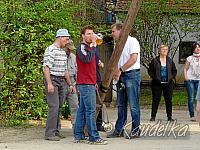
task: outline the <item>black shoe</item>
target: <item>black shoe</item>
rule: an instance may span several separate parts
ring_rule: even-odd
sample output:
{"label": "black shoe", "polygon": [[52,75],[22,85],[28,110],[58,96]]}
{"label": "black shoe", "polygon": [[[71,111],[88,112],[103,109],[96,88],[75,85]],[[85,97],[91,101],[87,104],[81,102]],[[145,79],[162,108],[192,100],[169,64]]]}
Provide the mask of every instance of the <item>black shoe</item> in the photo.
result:
{"label": "black shoe", "polygon": [[170,118],[168,118],[168,121],[172,122],[176,121],[174,119]]}
{"label": "black shoe", "polygon": [[124,136],[122,131],[122,133],[119,133],[115,130],[114,132],[108,135],[107,134],[107,138],[114,138],[123,137]]}
{"label": "black shoe", "polygon": [[131,133],[127,135],[128,134],[124,134],[125,139],[131,139],[140,138],[140,132],[136,132],[138,133]]}
{"label": "black shoe", "polygon": [[156,118],[152,117],[151,116],[150,121],[155,121],[155,119]]}
{"label": "black shoe", "polygon": [[99,126],[101,127],[97,127],[97,130],[101,132],[106,132],[103,126]]}

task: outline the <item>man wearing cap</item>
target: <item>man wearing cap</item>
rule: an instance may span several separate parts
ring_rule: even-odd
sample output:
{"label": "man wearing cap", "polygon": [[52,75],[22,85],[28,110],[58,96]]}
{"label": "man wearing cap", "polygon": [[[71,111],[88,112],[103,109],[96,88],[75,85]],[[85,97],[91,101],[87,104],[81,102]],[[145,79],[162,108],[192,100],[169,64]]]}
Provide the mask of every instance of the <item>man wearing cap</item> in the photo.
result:
{"label": "man wearing cap", "polygon": [[43,69],[45,80],[44,82],[45,86],[46,98],[48,105],[48,112],[46,124],[45,137],[46,140],[57,141],[59,141],[62,137],[59,131],[61,127],[60,120],[60,108],[62,107],[64,100],[64,88],[66,85],[66,81],[70,88],[70,92],[75,92],[75,88],[73,86],[71,80],[70,82],[69,74],[67,68],[67,57],[65,51],[62,49],[69,41],[70,34],[69,34],[67,29],[59,29],[56,34],[56,38],[54,43],[48,47],[46,49],[44,54],[43,63]]}
{"label": "man wearing cap", "polygon": [[[72,40],[71,39],[67,45],[66,43],[66,46],[62,49],[64,49],[67,55],[67,68],[69,73],[70,79],[74,87],[76,85],[77,73],[77,66],[75,53],[74,55],[72,52],[75,48],[75,47]],[[78,98],[77,93],[71,93],[70,91],[70,87],[68,84],[66,87],[66,99],[68,102],[70,107],[71,113],[71,120],[73,128],[74,128],[74,127],[76,116],[77,111],[78,107]]]}

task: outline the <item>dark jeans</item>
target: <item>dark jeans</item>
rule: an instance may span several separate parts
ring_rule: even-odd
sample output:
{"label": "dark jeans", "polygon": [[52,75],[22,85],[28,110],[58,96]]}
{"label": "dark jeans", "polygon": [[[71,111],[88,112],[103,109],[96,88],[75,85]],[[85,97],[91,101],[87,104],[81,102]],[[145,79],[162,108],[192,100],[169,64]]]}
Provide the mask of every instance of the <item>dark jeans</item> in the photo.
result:
{"label": "dark jeans", "polygon": [[99,113],[97,117],[96,122],[97,130],[100,130],[101,127],[103,122],[102,115],[102,108],[101,110],[100,108]]}
{"label": "dark jeans", "polygon": [[165,99],[165,104],[167,116],[170,119],[172,116],[172,97],[174,85],[174,82],[172,81],[169,83],[165,83],[161,84],[152,82],[152,87],[151,85],[152,91],[152,98],[153,96],[152,105],[152,109],[151,116],[152,118],[156,118],[156,116],[158,108],[161,98],[162,93],[163,91],[164,101]]}

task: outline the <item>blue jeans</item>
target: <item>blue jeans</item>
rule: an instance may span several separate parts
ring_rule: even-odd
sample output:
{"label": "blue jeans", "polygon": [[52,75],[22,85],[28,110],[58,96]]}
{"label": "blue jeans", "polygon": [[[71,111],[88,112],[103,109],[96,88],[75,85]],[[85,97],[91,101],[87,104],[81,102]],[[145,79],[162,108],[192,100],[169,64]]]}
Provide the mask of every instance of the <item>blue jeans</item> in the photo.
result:
{"label": "blue jeans", "polygon": [[96,89],[94,85],[77,85],[78,90],[80,93],[80,103],[77,112],[76,120],[74,130],[74,136],[76,140],[84,139],[85,138],[84,131],[85,123],[87,126],[89,137],[89,141],[95,141],[99,139],[99,134],[97,130],[96,123]]}
{"label": "blue jeans", "polygon": [[188,106],[190,117],[194,117],[194,99],[198,88],[199,80],[188,80],[184,81],[184,82],[188,96]]}
{"label": "blue jeans", "polygon": [[[115,125],[115,131],[120,134],[124,129],[124,128],[127,123],[127,107],[129,101],[131,114],[132,120],[132,130],[131,128],[132,133],[136,133],[139,131],[140,119],[140,107],[139,102],[140,92],[140,88],[141,76],[140,71],[134,70],[131,71],[127,73],[122,73],[120,77],[120,79],[117,84],[117,93],[118,111],[118,118]],[[123,86],[124,84],[124,88]]]}

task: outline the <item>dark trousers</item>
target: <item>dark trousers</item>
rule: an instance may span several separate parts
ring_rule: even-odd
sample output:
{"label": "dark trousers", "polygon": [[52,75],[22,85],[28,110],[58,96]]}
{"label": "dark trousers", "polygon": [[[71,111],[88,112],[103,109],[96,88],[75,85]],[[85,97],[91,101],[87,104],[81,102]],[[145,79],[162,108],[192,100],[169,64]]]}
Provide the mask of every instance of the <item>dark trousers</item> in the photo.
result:
{"label": "dark trousers", "polygon": [[[97,130],[100,130],[103,122],[103,120],[102,116],[103,118],[102,113],[102,109],[101,108],[97,108],[98,111],[99,109],[98,117],[97,115],[96,122]],[[98,93],[96,93],[96,101],[97,105],[101,106],[99,105],[101,105],[101,100],[99,100]],[[101,82],[97,82],[99,89],[101,85]],[[97,92],[99,92],[98,90]]]}
{"label": "dark trousers", "polygon": [[165,83],[161,84],[152,82],[152,87],[151,85],[152,91],[152,98],[153,96],[152,105],[152,109],[151,116],[152,118],[156,118],[156,116],[158,108],[161,98],[162,93],[163,91],[164,101],[165,99],[165,104],[167,116],[169,118],[173,117],[172,116],[172,96],[173,92],[174,84],[173,82]]}
{"label": "dark trousers", "polygon": [[65,82],[64,78],[60,78],[55,76],[51,76],[52,83],[54,87],[54,92],[52,93],[48,93],[47,88],[47,83],[46,81],[44,82],[45,86],[46,98],[48,105],[48,111],[46,124],[45,135],[46,136],[48,137],[58,135],[61,127],[60,118],[60,110],[63,105],[64,101],[64,87],[66,86],[66,82]]}
{"label": "dark trousers", "polygon": [[103,122],[102,115],[102,108],[101,110],[100,108],[99,113],[97,117],[96,122],[97,130],[100,130],[101,127]]}

